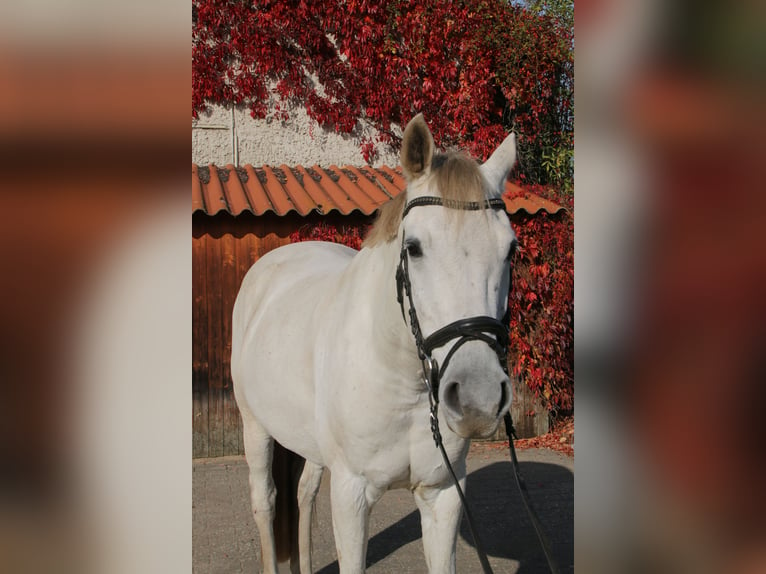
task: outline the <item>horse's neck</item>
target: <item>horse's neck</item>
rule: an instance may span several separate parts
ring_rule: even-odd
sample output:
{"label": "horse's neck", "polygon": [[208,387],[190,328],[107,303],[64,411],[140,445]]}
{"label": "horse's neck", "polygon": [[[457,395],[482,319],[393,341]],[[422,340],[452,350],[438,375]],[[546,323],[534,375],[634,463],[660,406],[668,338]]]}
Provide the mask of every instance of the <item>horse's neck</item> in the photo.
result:
{"label": "horse's neck", "polygon": [[365,248],[356,256],[349,271],[358,274],[355,279],[364,282],[369,292],[364,295],[368,305],[373,305],[372,322],[374,333],[374,350],[380,354],[382,360],[395,364],[413,366],[418,369],[420,364],[413,338],[408,325],[404,320],[400,306],[397,300],[396,285],[396,271],[399,260],[399,245],[395,240],[372,248]]}

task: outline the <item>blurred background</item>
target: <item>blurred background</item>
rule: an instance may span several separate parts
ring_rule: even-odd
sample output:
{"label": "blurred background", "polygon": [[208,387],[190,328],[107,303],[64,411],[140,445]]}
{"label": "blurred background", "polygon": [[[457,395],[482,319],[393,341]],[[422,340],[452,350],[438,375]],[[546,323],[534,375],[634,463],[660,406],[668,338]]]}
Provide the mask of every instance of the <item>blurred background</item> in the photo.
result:
{"label": "blurred background", "polygon": [[764,433],[760,416],[766,396],[763,372],[766,308],[763,301],[766,255],[764,250],[766,129],[764,111],[766,16],[763,2],[639,2],[601,0],[576,2],[575,126],[575,395],[579,413],[576,434],[576,566],[584,572],[766,572]]}
{"label": "blurred background", "polygon": [[[576,434],[576,569],[585,572],[766,572],[766,461],[761,416],[766,389],[758,369],[766,355],[765,143],[766,15],[762,2],[579,0],[575,6],[575,396],[579,412]],[[191,439],[190,429],[191,301],[188,182],[191,9],[185,2],[37,2],[0,7],[0,385],[0,570],[11,572],[182,572],[191,570]]]}
{"label": "blurred background", "polygon": [[0,12],[0,312],[0,572],[191,572],[191,447],[188,426],[191,343],[188,184],[190,64],[189,51],[190,10],[186,2],[58,2],[42,1],[3,3]]}

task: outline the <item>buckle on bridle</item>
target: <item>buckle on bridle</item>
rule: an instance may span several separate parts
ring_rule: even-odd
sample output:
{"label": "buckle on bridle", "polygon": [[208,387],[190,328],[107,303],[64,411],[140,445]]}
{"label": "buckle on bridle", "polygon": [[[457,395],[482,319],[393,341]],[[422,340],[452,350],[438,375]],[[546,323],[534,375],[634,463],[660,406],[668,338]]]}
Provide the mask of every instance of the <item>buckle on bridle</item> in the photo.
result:
{"label": "buckle on bridle", "polygon": [[422,369],[424,381],[432,396],[435,403],[438,403],[439,368],[438,361],[429,355],[425,355],[422,361]]}

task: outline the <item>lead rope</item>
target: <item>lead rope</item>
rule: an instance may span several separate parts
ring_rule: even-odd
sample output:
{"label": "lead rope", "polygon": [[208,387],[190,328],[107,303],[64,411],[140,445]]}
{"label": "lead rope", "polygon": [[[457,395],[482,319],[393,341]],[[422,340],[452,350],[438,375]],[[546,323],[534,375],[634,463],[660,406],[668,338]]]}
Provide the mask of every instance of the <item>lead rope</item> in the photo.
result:
{"label": "lead rope", "polygon": [[516,483],[528,515],[531,521],[536,533],[546,559],[549,569],[552,574],[558,574],[559,570],[557,564],[553,559],[549,541],[543,530],[539,519],[531,503],[526,484],[520,472],[519,465],[513,442],[517,437],[510,413],[509,411],[504,417],[506,433],[508,437],[510,454],[513,466]]}

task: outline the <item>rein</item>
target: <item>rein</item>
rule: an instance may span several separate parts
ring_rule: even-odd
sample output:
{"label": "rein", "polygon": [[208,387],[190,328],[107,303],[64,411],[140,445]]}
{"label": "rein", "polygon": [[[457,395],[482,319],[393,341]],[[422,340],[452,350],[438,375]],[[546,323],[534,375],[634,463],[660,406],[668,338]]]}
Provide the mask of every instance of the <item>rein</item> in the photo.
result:
{"label": "rein", "polygon": [[[435,444],[439,449],[456,488],[466,515],[467,521],[484,574],[493,573],[473,525],[473,517],[444,447],[438,421],[439,383],[456,351],[466,343],[472,341],[482,341],[494,349],[504,373],[508,376],[507,363],[507,353],[509,342],[509,317],[508,311],[502,322],[490,316],[477,316],[457,320],[424,337],[418,319],[413,299],[408,267],[408,255],[403,232],[399,264],[396,272],[397,298],[406,324],[406,318],[404,300],[406,295],[409,305],[409,322],[422,366],[423,379],[429,393],[430,425]],[[552,574],[558,574],[558,569],[551,556],[550,546],[543,532],[538,518],[531,505],[525,482],[520,474],[513,441],[516,436],[510,412],[506,412],[504,419],[516,483],[536,532]],[[485,209],[505,209],[505,202],[498,197],[479,202],[448,200],[433,196],[417,197],[407,203],[402,213],[402,222],[411,209],[420,206],[440,206],[452,209],[475,211]],[[434,349],[441,347],[457,339],[448,352],[441,366],[432,356]]]}

